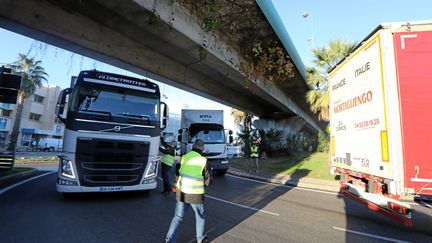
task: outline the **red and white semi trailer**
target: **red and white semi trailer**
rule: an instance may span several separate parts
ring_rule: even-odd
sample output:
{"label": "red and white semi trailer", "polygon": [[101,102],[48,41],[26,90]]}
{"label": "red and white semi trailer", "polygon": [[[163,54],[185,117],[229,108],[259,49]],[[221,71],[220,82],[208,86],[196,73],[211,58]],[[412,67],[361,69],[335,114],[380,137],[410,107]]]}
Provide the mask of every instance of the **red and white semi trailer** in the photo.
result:
{"label": "red and white semi trailer", "polygon": [[407,225],[413,224],[410,205],[399,200],[402,196],[425,197],[432,197],[432,49],[432,21],[405,23],[392,23],[380,25],[329,72],[331,131],[331,170],[340,174],[343,193],[390,217]]}

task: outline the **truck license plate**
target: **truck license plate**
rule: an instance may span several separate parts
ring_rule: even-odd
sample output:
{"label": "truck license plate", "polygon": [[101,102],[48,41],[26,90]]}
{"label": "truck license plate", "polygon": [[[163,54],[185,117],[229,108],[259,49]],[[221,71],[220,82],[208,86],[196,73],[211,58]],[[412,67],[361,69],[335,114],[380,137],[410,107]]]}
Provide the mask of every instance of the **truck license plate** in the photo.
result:
{"label": "truck license plate", "polygon": [[111,187],[100,187],[99,190],[101,192],[111,192],[118,191],[122,191],[122,186],[115,186]]}

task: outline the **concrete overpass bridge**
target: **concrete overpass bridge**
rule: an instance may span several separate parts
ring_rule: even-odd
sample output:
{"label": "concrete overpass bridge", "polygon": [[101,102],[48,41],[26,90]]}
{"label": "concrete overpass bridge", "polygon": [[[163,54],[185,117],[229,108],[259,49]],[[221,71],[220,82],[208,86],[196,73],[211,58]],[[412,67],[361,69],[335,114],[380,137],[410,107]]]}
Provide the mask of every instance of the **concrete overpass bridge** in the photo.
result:
{"label": "concrete overpass bridge", "polygon": [[[0,6],[0,27],[71,51],[154,79],[256,115],[260,118],[262,126],[270,124],[285,124],[280,129],[290,125],[289,119],[293,120],[299,130],[308,128],[312,131],[321,130],[323,126],[309,110],[304,97],[308,89],[306,84],[304,67],[285,32],[277,36],[266,16],[274,14],[270,1],[241,0],[237,1],[226,0],[208,1],[176,0],[2,0]],[[284,85],[276,85],[262,77],[250,78],[242,67],[248,67],[252,63],[243,50],[246,43],[255,40],[275,40],[277,48],[285,46],[284,50],[290,59],[286,65],[291,65],[290,73],[285,76]],[[219,24],[218,28],[211,29],[212,24]],[[200,3],[207,4],[202,6],[196,6]],[[228,19],[228,23],[219,23]],[[282,120],[287,122],[277,123]]]}

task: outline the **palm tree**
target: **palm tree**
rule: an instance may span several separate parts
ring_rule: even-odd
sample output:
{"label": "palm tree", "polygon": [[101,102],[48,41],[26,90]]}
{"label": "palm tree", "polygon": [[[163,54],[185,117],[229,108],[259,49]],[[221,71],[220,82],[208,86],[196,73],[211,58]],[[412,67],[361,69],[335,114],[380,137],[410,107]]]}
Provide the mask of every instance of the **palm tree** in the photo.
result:
{"label": "palm tree", "polygon": [[329,101],[328,84],[327,73],[339,62],[355,47],[356,43],[351,43],[341,40],[333,40],[326,46],[312,49],[314,57],[312,63],[317,67],[307,67],[307,82],[311,89],[306,93],[306,98],[310,106],[311,111],[318,114],[319,119],[327,121],[329,120]]}
{"label": "palm tree", "polygon": [[15,120],[12,131],[9,145],[8,150],[12,151],[15,149],[18,137],[20,130],[20,126],[23,108],[24,99],[31,96],[35,92],[36,88],[41,87],[43,81],[47,81],[46,77],[48,76],[43,67],[41,66],[42,62],[33,58],[27,58],[27,56],[23,54],[19,54],[18,60],[10,65],[14,73],[22,77],[21,89],[19,90],[18,95],[17,108],[16,113]]}
{"label": "palm tree", "polygon": [[242,123],[243,123],[245,119],[247,114],[244,112],[236,109],[232,109],[231,111],[231,115],[234,119],[234,122],[236,126],[238,126]]}

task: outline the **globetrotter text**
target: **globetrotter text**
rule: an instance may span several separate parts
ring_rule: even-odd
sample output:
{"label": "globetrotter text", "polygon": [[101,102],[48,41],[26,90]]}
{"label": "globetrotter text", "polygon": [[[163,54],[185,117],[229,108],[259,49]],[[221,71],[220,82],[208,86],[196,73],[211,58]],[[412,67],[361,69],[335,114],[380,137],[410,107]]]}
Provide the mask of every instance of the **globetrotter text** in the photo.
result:
{"label": "globetrotter text", "polygon": [[349,100],[343,102],[335,106],[333,110],[334,110],[334,113],[338,113],[355,107],[372,101],[372,91],[369,91],[364,93]]}

